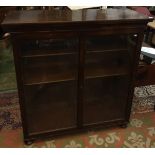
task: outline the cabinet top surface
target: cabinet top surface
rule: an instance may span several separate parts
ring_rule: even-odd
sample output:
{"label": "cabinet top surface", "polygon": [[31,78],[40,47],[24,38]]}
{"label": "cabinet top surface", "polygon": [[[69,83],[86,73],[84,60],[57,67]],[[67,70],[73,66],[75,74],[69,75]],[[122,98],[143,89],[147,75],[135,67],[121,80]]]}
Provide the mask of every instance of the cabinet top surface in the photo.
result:
{"label": "cabinet top surface", "polygon": [[8,14],[2,24],[3,25],[11,25],[30,24],[53,24],[72,23],[81,23],[94,22],[113,23],[118,22],[116,23],[129,22],[145,22],[150,20],[149,17],[143,15],[131,10],[127,9],[109,9],[105,10],[97,9],[89,9],[75,10],[73,11],[69,9],[64,9],[60,10],[52,10],[48,11],[46,10],[18,11],[13,11]]}

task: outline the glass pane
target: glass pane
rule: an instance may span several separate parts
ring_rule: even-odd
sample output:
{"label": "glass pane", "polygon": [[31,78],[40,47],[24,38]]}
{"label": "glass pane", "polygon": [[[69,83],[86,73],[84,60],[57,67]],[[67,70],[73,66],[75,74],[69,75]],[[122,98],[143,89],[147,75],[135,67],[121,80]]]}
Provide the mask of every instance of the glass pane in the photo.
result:
{"label": "glass pane", "polygon": [[132,64],[134,57],[135,50],[137,38],[137,35],[116,35],[108,36],[93,36],[87,39],[86,44],[85,65],[85,69],[84,76],[85,74],[84,93],[84,123],[85,125],[98,123],[102,123],[106,121],[121,119],[121,120],[125,119],[125,114],[127,103],[128,93],[128,89],[133,65]]}
{"label": "glass pane", "polygon": [[67,39],[55,38],[53,39],[38,39],[26,40],[22,41],[21,49],[22,55],[22,74],[24,86],[24,103],[26,111],[26,116],[28,129],[28,133],[30,134],[44,133],[52,131],[62,130],[70,128],[75,128],[77,125],[77,116],[76,112],[77,100],[77,88],[78,66],[78,59],[77,44],[75,45],[77,39],[71,38]]}
{"label": "glass pane", "polygon": [[45,132],[59,130],[76,127],[76,93],[77,95],[76,88],[77,84],[76,81],[68,81],[66,82],[55,83],[49,84],[43,84],[39,85],[27,86],[24,87],[25,95],[25,101],[26,113],[27,119],[28,133],[32,134],[39,133],[43,133]]}

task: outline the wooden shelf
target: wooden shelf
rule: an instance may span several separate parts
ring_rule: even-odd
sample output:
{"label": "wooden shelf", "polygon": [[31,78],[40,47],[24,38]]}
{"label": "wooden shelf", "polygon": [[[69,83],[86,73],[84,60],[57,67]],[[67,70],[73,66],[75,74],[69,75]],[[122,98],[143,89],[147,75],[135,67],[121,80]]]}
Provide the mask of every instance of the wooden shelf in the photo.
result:
{"label": "wooden shelf", "polygon": [[117,67],[113,68],[94,68],[86,69],[85,74],[85,78],[88,79],[94,78],[105,77],[120,76],[128,75],[129,73],[129,71],[125,68],[120,68]]}
{"label": "wooden shelf", "polygon": [[22,56],[22,58],[30,58],[37,57],[52,56],[61,56],[66,55],[77,54],[77,51],[75,50],[66,50],[68,49],[64,50],[53,51],[49,50],[30,50],[29,52],[25,52]]}
{"label": "wooden shelf", "polygon": [[125,48],[123,49],[124,48],[120,49],[100,49],[92,50],[88,50],[87,49],[86,54],[97,53],[111,52],[119,52],[117,51],[122,52],[127,52],[129,50]]}
{"label": "wooden shelf", "polygon": [[25,76],[24,85],[36,85],[41,84],[52,83],[56,83],[60,82],[69,81],[77,80],[76,78],[76,74],[74,70],[74,72],[72,71],[63,73],[55,74],[50,73],[46,72],[45,74],[42,74],[38,72],[34,72],[33,70],[29,72],[30,73]]}

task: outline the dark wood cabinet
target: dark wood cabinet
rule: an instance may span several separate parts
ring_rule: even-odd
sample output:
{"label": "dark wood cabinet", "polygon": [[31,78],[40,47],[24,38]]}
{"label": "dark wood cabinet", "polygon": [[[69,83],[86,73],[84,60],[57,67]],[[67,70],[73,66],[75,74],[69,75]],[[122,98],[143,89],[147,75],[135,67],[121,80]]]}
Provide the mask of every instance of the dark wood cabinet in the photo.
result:
{"label": "dark wood cabinet", "polygon": [[62,10],[40,11],[17,11],[9,13],[2,24],[3,28],[7,31],[11,33],[12,39],[17,77],[18,88],[23,126],[24,136],[25,142],[33,141],[38,138],[42,138],[80,131],[99,128],[115,125],[127,125],[130,115],[134,85],[135,74],[138,62],[139,54],[143,37],[143,32],[149,19],[146,17],[128,9],[108,9],[105,11],[97,9],[80,10],[72,11],[66,8]]}

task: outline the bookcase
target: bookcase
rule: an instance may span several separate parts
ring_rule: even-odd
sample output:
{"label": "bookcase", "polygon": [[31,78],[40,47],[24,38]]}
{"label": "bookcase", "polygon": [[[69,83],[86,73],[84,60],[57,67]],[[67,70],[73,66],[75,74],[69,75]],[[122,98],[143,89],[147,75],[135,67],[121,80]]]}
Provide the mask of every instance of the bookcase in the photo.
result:
{"label": "bookcase", "polygon": [[144,30],[149,18],[127,9],[108,9],[105,11],[97,9],[87,9],[72,11],[66,8],[61,10],[52,10],[48,11],[44,10],[36,11],[18,11],[10,12],[3,22],[2,25],[5,30],[11,33],[16,71],[19,97],[20,107],[22,119],[24,136],[24,140],[26,144],[30,144],[35,140],[84,131],[93,130],[110,126],[119,126],[126,127],[130,117],[134,87],[134,82]]}

